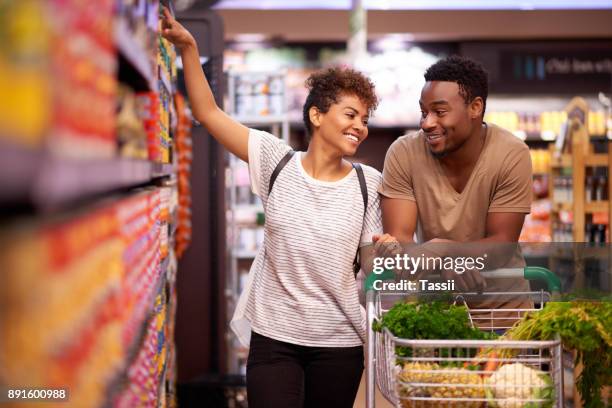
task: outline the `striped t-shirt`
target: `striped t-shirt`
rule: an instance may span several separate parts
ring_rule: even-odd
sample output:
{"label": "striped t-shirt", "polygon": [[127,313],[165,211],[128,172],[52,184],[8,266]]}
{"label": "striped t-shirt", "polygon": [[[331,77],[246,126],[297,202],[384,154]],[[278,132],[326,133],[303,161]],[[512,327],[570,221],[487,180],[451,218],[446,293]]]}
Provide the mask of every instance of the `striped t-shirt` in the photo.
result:
{"label": "striped t-shirt", "polygon": [[302,152],[297,152],[279,174],[268,197],[268,188],[271,174],[290,147],[281,140],[266,132],[250,129],[248,151],[251,185],[253,192],[262,198],[265,215],[264,243],[250,270],[250,281],[239,302],[232,324],[242,342],[248,342],[250,334],[240,333],[241,329],[250,328],[234,323],[240,318],[257,333],[273,339],[294,344],[316,347],[350,347],[360,345],[365,341],[365,316],[359,303],[357,287],[352,266],[359,244],[371,243],[372,234],[382,232],[379,195],[377,191],[381,181],[381,173],[368,166],[363,166],[368,192],[368,207],[364,218],[364,204],[357,175],[354,169],[341,180],[331,182],[317,180],[308,175],[301,164]]}

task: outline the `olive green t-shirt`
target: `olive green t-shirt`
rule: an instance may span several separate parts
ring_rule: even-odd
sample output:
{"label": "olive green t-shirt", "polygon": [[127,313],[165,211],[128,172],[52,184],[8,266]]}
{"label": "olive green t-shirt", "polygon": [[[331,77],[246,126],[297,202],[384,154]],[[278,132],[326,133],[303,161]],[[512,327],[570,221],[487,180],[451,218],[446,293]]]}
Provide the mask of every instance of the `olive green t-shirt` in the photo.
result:
{"label": "olive green t-shirt", "polygon": [[[486,221],[488,213],[499,212],[529,213],[532,199],[532,168],[529,150],[526,144],[509,132],[493,124],[488,124],[484,146],[470,177],[462,192],[457,192],[448,180],[438,159],[431,154],[422,131],[417,132],[401,137],[392,144],[387,153],[384,166],[383,179],[379,192],[385,197],[415,201],[418,209],[417,240],[422,243],[435,238],[440,238],[463,242],[478,241],[486,236]],[[529,284],[523,279],[488,279],[486,292],[517,292],[529,290]],[[483,307],[508,308],[526,304],[522,302],[497,302],[479,305]],[[525,266],[524,259],[517,253],[508,266]]]}

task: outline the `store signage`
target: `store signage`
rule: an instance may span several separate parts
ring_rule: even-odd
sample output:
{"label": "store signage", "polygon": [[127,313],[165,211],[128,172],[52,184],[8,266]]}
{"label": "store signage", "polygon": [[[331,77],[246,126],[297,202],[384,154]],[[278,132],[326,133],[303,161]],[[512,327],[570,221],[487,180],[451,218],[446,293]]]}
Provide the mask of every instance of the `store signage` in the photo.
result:
{"label": "store signage", "polygon": [[596,92],[610,92],[612,85],[612,49],[605,50],[582,50],[558,52],[540,52],[506,51],[500,53],[500,80],[502,87],[529,87],[531,91],[553,92],[557,93]]}
{"label": "store signage", "polygon": [[505,79],[534,81],[561,79],[566,80],[571,78],[578,79],[595,79],[605,81],[609,81],[612,74],[612,50],[605,52],[574,52],[569,55],[541,53],[507,52],[501,53],[502,65],[502,73]]}
{"label": "store signage", "polygon": [[460,43],[460,52],[483,63],[489,72],[491,91],[495,93],[524,94],[588,94],[600,92],[608,93],[612,92],[612,41],[591,41],[510,42],[496,43]]}

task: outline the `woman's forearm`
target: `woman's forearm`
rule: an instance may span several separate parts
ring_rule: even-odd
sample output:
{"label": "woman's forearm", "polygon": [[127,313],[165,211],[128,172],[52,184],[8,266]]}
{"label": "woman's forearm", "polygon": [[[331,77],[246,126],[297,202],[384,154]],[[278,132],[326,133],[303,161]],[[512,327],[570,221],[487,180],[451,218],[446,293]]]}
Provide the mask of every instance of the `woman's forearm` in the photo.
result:
{"label": "woman's forearm", "polygon": [[183,65],[185,83],[194,117],[201,123],[206,126],[207,119],[212,113],[218,109],[214,96],[203,71],[200,60],[196,42],[181,49],[181,57]]}

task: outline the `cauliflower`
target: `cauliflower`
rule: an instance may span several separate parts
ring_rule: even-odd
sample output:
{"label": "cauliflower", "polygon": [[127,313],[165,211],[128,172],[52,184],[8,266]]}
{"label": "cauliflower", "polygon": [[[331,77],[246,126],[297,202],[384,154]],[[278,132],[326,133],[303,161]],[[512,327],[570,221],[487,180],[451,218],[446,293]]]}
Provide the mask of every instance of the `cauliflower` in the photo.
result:
{"label": "cauliflower", "polygon": [[500,368],[490,377],[486,381],[487,388],[486,392],[491,406],[499,408],[530,408],[534,407],[543,408],[548,408],[553,406],[554,402],[554,388],[550,375],[519,363],[505,365]]}

